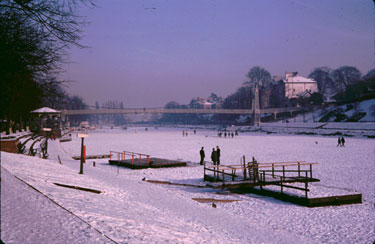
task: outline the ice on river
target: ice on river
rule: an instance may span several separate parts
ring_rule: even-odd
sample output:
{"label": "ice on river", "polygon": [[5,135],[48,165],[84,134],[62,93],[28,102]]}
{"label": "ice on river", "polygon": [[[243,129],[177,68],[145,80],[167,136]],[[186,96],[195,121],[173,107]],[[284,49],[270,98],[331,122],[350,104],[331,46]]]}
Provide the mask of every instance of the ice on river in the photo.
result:
{"label": "ice on river", "polygon": [[[275,135],[268,135],[257,133],[243,133],[233,138],[217,138],[217,132],[208,130],[197,130],[196,135],[190,128],[188,136],[182,136],[182,129],[161,128],[157,129],[129,128],[128,130],[108,129],[92,131],[85,140],[88,155],[99,154],[108,154],[110,150],[117,151],[131,151],[143,153],[156,157],[188,161],[189,167],[134,170],[108,165],[108,159],[88,160],[84,167],[84,175],[79,175],[79,161],[73,161],[70,156],[80,155],[80,139],[73,135],[73,141],[67,142],[49,141],[49,160],[44,160],[34,157],[2,153],[1,163],[4,170],[2,174],[2,214],[2,239],[7,243],[19,243],[38,232],[45,243],[62,243],[67,240],[86,238],[87,243],[290,243],[372,243],[375,239],[375,183],[375,143],[374,139],[346,138],[346,147],[337,147],[337,137]],[[363,204],[313,208],[309,208],[283,202],[267,197],[263,197],[251,194],[232,194],[226,191],[179,186],[152,184],[141,180],[147,179],[204,185],[203,179],[203,169],[199,164],[199,151],[202,145],[205,149],[207,162],[213,147],[221,147],[221,164],[238,164],[243,155],[249,159],[254,156],[259,162],[303,161],[320,163],[313,167],[314,177],[319,178],[322,182],[312,184],[311,194],[322,195],[336,195],[341,192],[359,192],[363,194]],[[11,186],[3,182],[19,182],[11,173],[34,187],[70,212],[64,211],[55,204],[40,203],[46,213],[53,212],[54,217],[63,221],[45,220],[50,222],[48,226],[35,224],[40,220],[34,215],[24,215],[23,219],[19,217],[23,208],[31,208],[23,199],[17,208],[10,207],[14,201],[32,194],[21,187],[13,187],[11,191],[3,189]],[[102,195],[55,186],[53,182],[102,190]],[[210,203],[201,203],[191,200],[198,197],[207,198],[240,200],[232,203],[216,203],[216,209]],[[46,197],[39,194],[30,198],[34,205]],[[22,229],[14,228],[14,221],[23,222]],[[57,235],[45,235],[51,232],[60,233],[60,239],[53,239]],[[61,158],[63,165],[58,164],[57,155]],[[33,206],[41,211],[42,207]],[[97,162],[94,168],[92,161]]]}

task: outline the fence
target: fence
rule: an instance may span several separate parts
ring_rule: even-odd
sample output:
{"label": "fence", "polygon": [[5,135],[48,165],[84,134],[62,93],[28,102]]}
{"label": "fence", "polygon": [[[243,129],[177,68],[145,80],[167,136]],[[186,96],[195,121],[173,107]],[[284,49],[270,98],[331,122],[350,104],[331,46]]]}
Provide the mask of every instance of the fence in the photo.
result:
{"label": "fence", "polygon": [[149,165],[150,163],[150,155],[140,153],[125,151],[120,152],[114,151],[110,151],[110,159],[111,161],[113,157],[116,161],[116,159],[119,161],[131,160],[132,165],[133,165],[138,162],[140,165],[143,157],[143,159],[146,158],[146,164]]}

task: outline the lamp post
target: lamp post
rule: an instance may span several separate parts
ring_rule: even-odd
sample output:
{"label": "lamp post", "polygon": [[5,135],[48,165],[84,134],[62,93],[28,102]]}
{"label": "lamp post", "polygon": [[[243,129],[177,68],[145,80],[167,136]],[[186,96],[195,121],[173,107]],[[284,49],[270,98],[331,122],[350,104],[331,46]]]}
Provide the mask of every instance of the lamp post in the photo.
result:
{"label": "lamp post", "polygon": [[84,152],[84,138],[87,138],[88,136],[88,134],[84,133],[78,133],[77,135],[80,139],[81,137],[81,150],[80,165],[80,169],[79,174],[83,174],[83,168],[84,154],[83,156]]}

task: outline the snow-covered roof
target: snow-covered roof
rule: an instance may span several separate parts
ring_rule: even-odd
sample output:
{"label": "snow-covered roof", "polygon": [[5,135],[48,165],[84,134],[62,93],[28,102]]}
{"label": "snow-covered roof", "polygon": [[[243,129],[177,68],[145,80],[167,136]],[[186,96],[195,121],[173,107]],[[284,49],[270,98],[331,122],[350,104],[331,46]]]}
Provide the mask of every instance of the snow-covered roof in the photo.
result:
{"label": "snow-covered roof", "polygon": [[48,107],[44,107],[31,111],[31,113],[60,113],[60,111],[55,110]]}
{"label": "snow-covered roof", "polygon": [[288,79],[284,80],[284,82],[293,82],[308,83],[316,83],[316,81],[312,79],[303,77],[298,75],[294,76],[290,76],[286,78]]}

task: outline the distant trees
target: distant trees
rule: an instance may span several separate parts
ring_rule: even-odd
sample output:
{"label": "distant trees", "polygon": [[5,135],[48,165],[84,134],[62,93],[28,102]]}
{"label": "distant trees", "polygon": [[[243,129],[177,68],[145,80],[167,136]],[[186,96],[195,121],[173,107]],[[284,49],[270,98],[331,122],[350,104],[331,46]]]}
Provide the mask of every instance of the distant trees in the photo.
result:
{"label": "distant trees", "polygon": [[[105,123],[108,124],[113,124],[117,126],[122,125],[127,123],[128,121],[123,114],[108,114],[106,115],[101,115],[100,120]],[[108,109],[122,109],[125,107],[124,106],[122,101],[119,102],[117,101],[110,100],[103,103],[102,104],[101,108]]]}
{"label": "distant trees", "polygon": [[[340,102],[351,101],[355,101],[359,99],[365,99],[374,95],[375,81],[375,69],[368,71],[367,74],[361,77],[361,73],[356,67],[350,66],[342,66],[334,70],[327,67],[320,67],[316,68],[310,73],[309,77],[312,78],[318,82],[319,93],[322,94],[325,101],[330,98]],[[315,96],[313,103],[317,103],[316,102]]]}
{"label": "distant trees", "polygon": [[244,82],[243,85],[248,85],[252,87],[256,85],[259,87],[268,87],[272,80],[271,75],[269,72],[262,67],[258,66],[255,66],[251,68],[247,74],[247,78],[250,80]]}
{"label": "distant trees", "polygon": [[345,91],[348,86],[353,84],[356,82],[360,81],[361,77],[361,73],[357,68],[350,66],[342,66],[332,72],[332,76],[335,82],[336,87],[338,92],[341,92]]}
{"label": "distant trees", "polygon": [[375,69],[371,69],[373,70],[368,71],[368,73],[362,77],[362,80],[366,80],[375,79]]}
{"label": "distant trees", "polygon": [[332,76],[332,69],[329,68],[325,66],[324,67],[320,67],[316,68],[310,73],[308,77],[313,79],[317,82],[319,93],[324,97],[328,98],[328,97],[333,95],[332,93],[335,86],[333,77]]}

